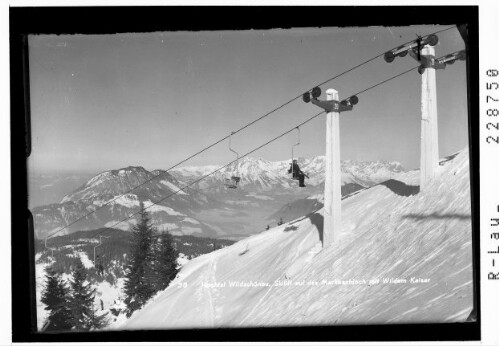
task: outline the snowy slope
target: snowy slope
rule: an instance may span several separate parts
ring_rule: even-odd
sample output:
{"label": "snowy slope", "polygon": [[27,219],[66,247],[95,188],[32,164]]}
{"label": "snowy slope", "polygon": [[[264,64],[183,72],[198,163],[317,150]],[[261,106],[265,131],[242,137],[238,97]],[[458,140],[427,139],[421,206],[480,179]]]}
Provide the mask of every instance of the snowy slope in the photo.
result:
{"label": "snowy slope", "polygon": [[162,293],[122,324],[113,324],[112,328],[136,329],[286,325],[441,322],[464,322],[473,307],[471,230],[468,150],[466,149],[440,167],[439,177],[432,182],[427,191],[417,193],[418,172],[401,173],[397,181],[378,185],[362,191],[342,201],[343,225],[338,239],[332,247],[321,251],[320,234],[323,222],[322,210],[316,213],[243,240],[231,246],[197,258],[186,264],[175,281]]}

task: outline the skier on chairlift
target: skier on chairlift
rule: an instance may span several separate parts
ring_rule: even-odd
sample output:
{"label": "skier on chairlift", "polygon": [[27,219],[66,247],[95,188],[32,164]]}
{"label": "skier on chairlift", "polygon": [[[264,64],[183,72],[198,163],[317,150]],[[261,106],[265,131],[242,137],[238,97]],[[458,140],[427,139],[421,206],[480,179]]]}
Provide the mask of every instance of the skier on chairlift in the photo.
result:
{"label": "skier on chairlift", "polygon": [[309,178],[309,176],[303,172],[300,169],[296,159],[293,159],[293,163],[291,164],[290,165],[290,169],[289,167],[288,173],[292,173],[293,174],[292,178],[296,180],[299,180],[299,187],[305,187],[304,180],[305,177]]}

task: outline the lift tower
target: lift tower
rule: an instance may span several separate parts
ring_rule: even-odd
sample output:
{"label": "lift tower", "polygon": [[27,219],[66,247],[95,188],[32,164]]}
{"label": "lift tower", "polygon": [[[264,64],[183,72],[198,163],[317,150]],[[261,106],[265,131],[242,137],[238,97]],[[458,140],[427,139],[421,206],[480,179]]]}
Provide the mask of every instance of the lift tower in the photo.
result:
{"label": "lift tower", "polygon": [[466,60],[466,53],[464,50],[447,55],[441,58],[435,59],[435,46],[439,40],[436,35],[432,34],[425,37],[419,37],[415,40],[385,53],[384,57],[385,61],[389,63],[393,62],[396,57],[403,57],[408,54],[419,63],[418,72],[422,76],[421,93],[421,127],[420,160],[420,190],[422,191],[426,189],[430,180],[437,175],[439,164],[438,123],[436,82],[436,69],[445,69],[446,65],[452,64],[457,60]]}
{"label": "lift tower", "polygon": [[310,102],[322,108],[327,112],[326,127],[326,166],[325,177],[324,202],[323,248],[329,247],[336,240],[341,229],[341,172],[340,149],[340,125],[339,118],[340,112],[352,110],[353,106],[359,102],[357,96],[353,96],[340,102],[338,92],[332,88],[326,91],[327,97],[327,101],[317,100],[321,93],[320,88],[316,87],[310,92],[303,95],[304,102]]}

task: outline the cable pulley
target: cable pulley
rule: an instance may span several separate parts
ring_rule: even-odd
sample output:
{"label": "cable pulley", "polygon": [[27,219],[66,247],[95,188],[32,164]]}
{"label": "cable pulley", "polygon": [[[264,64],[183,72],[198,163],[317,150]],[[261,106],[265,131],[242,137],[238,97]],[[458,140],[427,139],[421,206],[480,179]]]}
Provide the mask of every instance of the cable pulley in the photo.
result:
{"label": "cable pulley", "polygon": [[321,91],[319,87],[316,87],[310,92],[303,94],[303,98],[304,102],[308,103],[310,101],[317,106],[324,109],[327,112],[341,112],[348,111],[352,110],[354,105],[358,104],[358,96],[354,95],[342,101],[330,100],[319,100],[317,97],[321,95]]}

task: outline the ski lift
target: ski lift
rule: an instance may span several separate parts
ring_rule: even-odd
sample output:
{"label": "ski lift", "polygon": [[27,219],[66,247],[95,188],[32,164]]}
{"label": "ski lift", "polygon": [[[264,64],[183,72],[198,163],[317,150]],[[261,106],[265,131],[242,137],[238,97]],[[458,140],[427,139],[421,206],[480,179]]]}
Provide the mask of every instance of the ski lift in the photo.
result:
{"label": "ski lift", "polygon": [[389,63],[393,62],[397,56],[403,57],[407,55],[407,53],[416,55],[419,61],[421,57],[420,52],[422,48],[426,45],[434,46],[439,42],[438,35],[432,34],[424,38],[418,35],[416,39],[406,44],[400,46],[385,53],[384,56],[384,60]]}
{"label": "ski lift", "polygon": [[300,139],[301,136],[299,127],[294,128],[299,131],[298,132],[298,141],[292,147],[292,158],[290,166],[291,166],[287,173],[289,173],[293,174],[292,175],[291,179],[300,181],[299,182],[299,187],[305,187],[304,180],[305,177],[309,178],[307,174],[301,171],[297,163],[297,159],[294,158],[294,147],[299,145],[301,144]]}
{"label": "ski lift", "polygon": [[327,112],[343,112],[352,110],[353,106],[357,104],[359,100],[357,96],[354,95],[342,101],[330,100],[319,100],[318,98],[321,94],[321,90],[319,87],[315,87],[311,92],[307,92],[303,94],[303,101],[307,103],[311,102],[313,104],[323,109]]}
{"label": "ski lift", "polygon": [[418,73],[423,74],[426,68],[430,67],[436,69],[445,69],[447,65],[452,65],[455,61],[460,60],[466,60],[466,54],[465,49],[457,52],[452,53],[438,59],[436,59],[433,57],[425,57],[423,56],[421,60],[421,64],[418,68]]}
{"label": "ski lift", "polygon": [[48,235],[45,239],[45,247],[47,250],[51,250],[51,257],[53,257],[53,254],[54,248],[49,248],[47,245]]}
{"label": "ski lift", "polygon": [[311,97],[313,99],[317,99],[321,94],[321,89],[318,87],[314,87],[312,90],[312,91],[304,93],[302,97],[304,102],[307,103],[308,103],[311,101]]}
{"label": "ski lift", "polygon": [[235,167],[230,178],[229,177],[225,178],[224,183],[225,187],[235,189],[240,181],[239,172],[238,162],[239,160],[239,155],[236,151],[231,148],[231,136],[235,133],[233,132],[232,131],[229,137],[229,150],[233,152],[236,156]]}
{"label": "ski lift", "polygon": [[295,172],[294,167],[294,147],[295,147],[301,144],[301,135],[300,128],[298,127],[294,128],[298,131],[298,139],[296,143],[292,145],[292,150],[291,169],[292,179],[295,180],[299,180],[298,173],[300,172]]}
{"label": "ski lift", "polygon": [[111,238],[108,236],[104,236],[100,235],[99,238],[99,245],[96,245],[94,248],[94,258],[93,262],[95,266],[96,260],[96,248],[102,245],[102,238]]}

